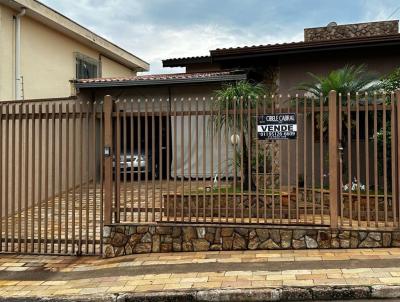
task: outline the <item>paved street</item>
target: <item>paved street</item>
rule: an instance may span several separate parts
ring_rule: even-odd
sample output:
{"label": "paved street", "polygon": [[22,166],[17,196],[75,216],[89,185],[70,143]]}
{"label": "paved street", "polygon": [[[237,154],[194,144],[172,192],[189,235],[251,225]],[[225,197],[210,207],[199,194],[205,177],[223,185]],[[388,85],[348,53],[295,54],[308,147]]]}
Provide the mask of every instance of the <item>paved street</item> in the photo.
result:
{"label": "paved street", "polygon": [[138,293],[180,290],[229,289],[252,289],[290,287],[343,286],[400,285],[400,249],[358,249],[357,250],[249,251],[181,253],[136,255],[104,260],[98,257],[47,256],[27,255],[2,255],[0,259],[0,296],[4,298],[13,296],[26,297],[105,294],[133,292]]}

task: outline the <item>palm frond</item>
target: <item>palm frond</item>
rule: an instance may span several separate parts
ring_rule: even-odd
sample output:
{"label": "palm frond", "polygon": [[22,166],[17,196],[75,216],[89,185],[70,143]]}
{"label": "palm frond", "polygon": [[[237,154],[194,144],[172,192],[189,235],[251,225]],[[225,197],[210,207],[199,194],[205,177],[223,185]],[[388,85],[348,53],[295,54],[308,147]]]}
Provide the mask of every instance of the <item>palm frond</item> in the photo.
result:
{"label": "palm frond", "polygon": [[312,73],[307,73],[312,79],[312,81],[308,83],[301,83],[296,87],[298,90],[305,91],[315,96],[319,96],[321,94],[328,95],[329,91],[334,90],[344,95],[348,93],[362,92],[366,92],[377,89],[379,87],[377,82],[378,78],[375,74],[367,71],[366,65],[362,64],[358,66],[347,65],[342,68],[331,71],[327,76],[319,76]]}

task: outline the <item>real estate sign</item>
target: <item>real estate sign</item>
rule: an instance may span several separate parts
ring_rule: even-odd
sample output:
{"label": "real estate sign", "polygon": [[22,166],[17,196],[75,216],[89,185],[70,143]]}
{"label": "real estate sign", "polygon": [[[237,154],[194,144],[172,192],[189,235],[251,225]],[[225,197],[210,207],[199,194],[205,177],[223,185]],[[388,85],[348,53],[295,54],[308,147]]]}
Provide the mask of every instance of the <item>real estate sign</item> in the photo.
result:
{"label": "real estate sign", "polygon": [[297,135],[297,121],[295,113],[281,113],[277,114],[272,114],[260,116],[258,118],[257,133],[258,131],[258,139],[262,140],[266,140],[268,139],[272,140],[283,139],[296,139]]}

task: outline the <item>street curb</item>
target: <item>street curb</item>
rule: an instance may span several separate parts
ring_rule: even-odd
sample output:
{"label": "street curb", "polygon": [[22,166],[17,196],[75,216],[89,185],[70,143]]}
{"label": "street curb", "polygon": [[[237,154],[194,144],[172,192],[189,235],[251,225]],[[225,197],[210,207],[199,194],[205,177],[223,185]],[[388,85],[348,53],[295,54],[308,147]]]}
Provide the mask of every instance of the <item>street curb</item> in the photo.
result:
{"label": "street curb", "polygon": [[400,298],[400,286],[374,285],[376,286],[331,286],[297,287],[264,288],[254,289],[222,289],[200,290],[172,291],[137,293],[103,294],[72,296],[38,297],[0,297],[0,302],[6,301],[17,302],[68,302],[72,301],[85,302],[180,302],[256,302],[279,301],[313,301],[330,300],[385,299],[389,299]]}

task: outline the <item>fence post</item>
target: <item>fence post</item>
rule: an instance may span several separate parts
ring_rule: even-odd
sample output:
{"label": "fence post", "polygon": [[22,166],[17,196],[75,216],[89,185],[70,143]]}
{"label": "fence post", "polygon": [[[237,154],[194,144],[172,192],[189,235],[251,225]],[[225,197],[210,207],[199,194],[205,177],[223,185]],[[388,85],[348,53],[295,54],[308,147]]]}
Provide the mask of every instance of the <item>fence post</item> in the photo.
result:
{"label": "fence post", "polygon": [[339,145],[339,129],[337,95],[336,91],[332,90],[329,93],[329,102],[328,107],[329,125],[328,123],[329,131],[329,195],[330,217],[330,226],[334,229],[338,228],[338,204],[340,201],[340,189],[339,160],[339,153],[338,149]]}
{"label": "fence post", "polygon": [[397,214],[399,225],[398,223],[398,228],[400,228],[400,201],[399,203],[400,197],[399,199],[400,193],[400,162],[400,90],[396,90],[395,95],[396,93],[396,105],[395,107],[397,112],[396,113],[396,121],[397,129],[394,129],[395,132],[397,132],[395,136],[392,129],[392,137],[396,137],[396,144],[395,148],[397,149],[397,173],[395,174],[397,186],[397,200],[395,201],[397,205]]}
{"label": "fence post", "polygon": [[101,151],[104,152],[104,195],[104,207],[105,205],[104,214],[104,224],[107,225],[112,223],[112,210],[113,188],[112,182],[113,180],[112,172],[113,156],[113,140],[112,133],[113,135],[112,126],[112,99],[110,95],[106,95],[104,98],[104,104],[103,108],[104,116],[104,150]]}

